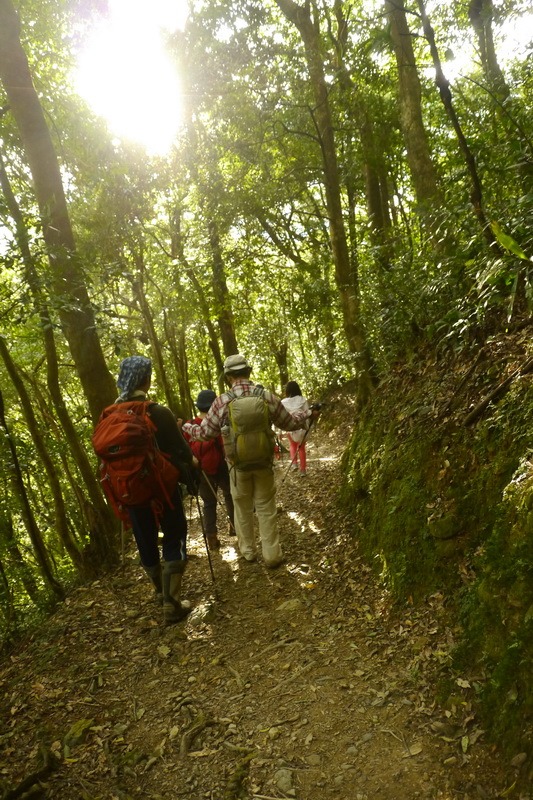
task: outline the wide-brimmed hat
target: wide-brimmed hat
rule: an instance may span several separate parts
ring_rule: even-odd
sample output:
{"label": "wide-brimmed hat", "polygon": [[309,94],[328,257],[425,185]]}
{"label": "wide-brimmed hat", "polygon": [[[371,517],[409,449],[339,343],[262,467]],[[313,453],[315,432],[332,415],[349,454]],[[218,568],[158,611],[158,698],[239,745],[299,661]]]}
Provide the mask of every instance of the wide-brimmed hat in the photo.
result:
{"label": "wide-brimmed hat", "polygon": [[223,370],[225,375],[231,374],[242,371],[247,369],[251,371],[251,367],[244,356],[240,354],[235,354],[227,357],[225,361]]}
{"label": "wide-brimmed hat", "polygon": [[216,393],[214,391],[205,389],[207,390],[201,390],[198,395],[195,404],[197,408],[201,411],[207,411],[216,397]]}

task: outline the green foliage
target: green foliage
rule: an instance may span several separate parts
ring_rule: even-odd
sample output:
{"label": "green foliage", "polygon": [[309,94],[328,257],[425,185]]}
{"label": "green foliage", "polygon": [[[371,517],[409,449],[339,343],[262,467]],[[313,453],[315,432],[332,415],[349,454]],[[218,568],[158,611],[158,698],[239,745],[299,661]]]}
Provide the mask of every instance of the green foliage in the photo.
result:
{"label": "green foliage", "polygon": [[[530,378],[514,382],[509,392],[487,411],[474,429],[461,424],[466,412],[449,414],[455,358],[447,357],[438,364],[425,364],[424,379],[404,367],[393,374],[381,388],[372,407],[359,421],[344,459],[345,480],[341,492],[342,502],[357,522],[353,531],[366,555],[393,596],[403,602],[409,597],[421,600],[438,589],[446,594],[463,626],[461,642],[454,656],[454,667],[478,676],[481,710],[491,735],[505,743],[511,753],[527,747],[533,724],[533,469],[531,459],[531,422],[533,403]],[[501,378],[501,363],[492,363],[474,379],[477,396],[486,394]]]}

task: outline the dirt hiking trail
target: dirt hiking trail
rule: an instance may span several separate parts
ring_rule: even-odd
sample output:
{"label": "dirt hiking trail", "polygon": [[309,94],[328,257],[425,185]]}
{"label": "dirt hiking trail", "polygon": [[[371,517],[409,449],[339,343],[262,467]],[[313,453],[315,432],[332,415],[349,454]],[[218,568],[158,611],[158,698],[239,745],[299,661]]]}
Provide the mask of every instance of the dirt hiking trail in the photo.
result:
{"label": "dirt hiking trail", "polygon": [[[435,698],[439,677],[447,665],[456,634],[443,594],[432,595],[423,607],[396,609],[358,552],[354,524],[336,511],[335,495],[339,482],[341,452],[350,431],[339,416],[337,429],[326,435],[319,425],[308,443],[308,477],[287,472],[288,460],[277,466],[279,523],[287,562],[275,571],[240,561],[220,510],[223,548],[212,556],[216,584],[212,580],[195,505],[185,501],[190,523],[190,564],[184,580],[184,594],[196,607],[185,623],[165,629],[148,582],[137,563],[136,551],[129,541],[124,566],[108,577],[75,591],[46,624],[1,662],[0,671],[2,715],[0,778],[5,798],[56,798],[60,800],[170,800],[176,798],[223,800],[252,799],[347,800],[531,797],[515,790],[522,755],[505,759],[488,743],[472,709],[473,678],[457,675],[452,699],[441,707]],[[343,401],[343,415],[351,412]]]}

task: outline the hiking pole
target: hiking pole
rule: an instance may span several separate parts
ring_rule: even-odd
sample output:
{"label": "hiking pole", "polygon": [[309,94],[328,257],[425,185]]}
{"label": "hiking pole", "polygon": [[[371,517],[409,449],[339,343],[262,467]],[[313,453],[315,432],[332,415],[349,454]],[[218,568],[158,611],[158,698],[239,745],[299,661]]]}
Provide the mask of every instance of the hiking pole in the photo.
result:
{"label": "hiking pole", "polygon": [[[205,471],[201,470],[202,474],[208,486],[215,498],[216,503],[222,507],[221,501],[219,501],[217,493]],[[235,532],[235,527],[228,513],[224,504],[224,509],[226,517],[230,525],[231,529]]]}
{"label": "hiking pole", "polygon": [[303,445],[311,428],[311,424],[305,434],[303,439],[298,445],[298,447],[294,456],[290,462],[282,479],[279,486],[283,485],[287,477],[292,466],[296,463],[301,446]]}
{"label": "hiking pole", "polygon": [[204,524],[203,517],[200,506],[198,495],[195,495],[196,503],[200,521],[201,528],[206,549],[209,565],[210,570],[213,582],[216,585],[215,575],[214,572],[210,553]]}
{"label": "hiking pole", "polygon": [[[293,464],[295,464],[298,457],[298,453],[300,452],[300,448],[304,443],[307,438],[315,420],[312,416],[310,419],[309,426],[305,433],[304,437],[300,443],[298,444],[298,448],[288,467],[286,472],[281,480],[280,485],[282,487]],[[314,410],[320,411],[321,403],[314,403],[311,407],[312,412]]]}
{"label": "hiking pole", "polygon": [[283,445],[281,436],[276,434],[275,437],[275,443],[278,448],[279,460],[280,462],[283,461],[283,457],[284,453],[288,453],[289,452],[287,448]]}
{"label": "hiking pole", "polygon": [[123,573],[125,566],[125,524],[121,519],[121,567]]}

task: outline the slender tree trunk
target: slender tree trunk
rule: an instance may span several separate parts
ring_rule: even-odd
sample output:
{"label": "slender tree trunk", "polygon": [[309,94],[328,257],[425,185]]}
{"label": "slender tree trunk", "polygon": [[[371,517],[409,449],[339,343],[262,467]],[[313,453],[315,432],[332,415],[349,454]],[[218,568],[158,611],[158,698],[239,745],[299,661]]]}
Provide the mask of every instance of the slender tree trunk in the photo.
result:
{"label": "slender tree trunk", "polygon": [[12,480],[13,488],[19,499],[21,506],[21,513],[43,577],[50,588],[59,599],[64,599],[65,593],[53,573],[45,543],[35,519],[25,486],[15,445],[12,439],[5,419],[3,397],[0,389],[0,424],[4,429],[12,459],[13,473]]}
{"label": "slender tree trunk", "polygon": [[[91,462],[81,443],[77,432],[70,417],[60,390],[57,359],[55,350],[50,354],[47,348],[47,385],[60,425],[60,429],[48,411],[48,402],[35,378],[26,375],[25,379],[30,381],[40,405],[42,415],[50,425],[56,437],[61,440],[64,433],[70,452],[80,476],[72,474],[71,465],[67,458],[67,451],[60,454],[64,472],[74,493],[81,515],[79,519],[74,508],[70,513],[69,522],[74,521],[76,528],[81,531],[81,539],[84,543],[83,548],[83,578],[93,578],[105,570],[118,564],[118,525],[112,511],[105,501],[96,472],[96,461]],[[83,487],[79,484],[78,476],[83,480]],[[87,533],[90,540],[87,545]]]}
{"label": "slender tree trunk", "polygon": [[96,330],[94,315],[86,288],[82,269],[77,256],[58,162],[52,141],[38,97],[33,84],[26,56],[20,42],[20,25],[16,11],[11,0],[0,0],[0,79],[4,85],[10,108],[16,121],[32,174],[35,193],[40,212],[54,290],[58,303],[60,318],[93,419],[96,421],[103,407],[113,401],[115,393],[114,381],[107,368]]}
{"label": "slender tree trunk", "polygon": [[197,295],[201,313],[209,338],[209,345],[213,355],[218,375],[221,375],[223,371],[223,360],[216,331],[211,319],[209,304],[202,286],[197,277],[192,267],[188,262],[184,253],[179,212],[175,212],[171,225],[172,257],[178,259],[184,268],[189,279]]}
{"label": "slender tree trunk", "polygon": [[179,411],[179,404],[175,393],[168,378],[163,356],[162,347],[154,323],[152,311],[145,295],[144,280],[144,275],[145,267],[142,254],[137,254],[135,257],[137,269],[137,275],[132,284],[133,295],[146,326],[155,363],[155,371],[160,385],[165,396],[168,407],[177,415]]}
{"label": "slender tree trunk", "polygon": [[497,93],[500,100],[504,101],[509,97],[510,91],[497,59],[493,36],[492,25],[494,13],[493,0],[470,0],[468,10],[469,18],[477,36],[482,67],[486,78],[489,84]]}
{"label": "slender tree trunk", "polygon": [[16,226],[16,236],[25,269],[25,277],[31,292],[36,310],[40,317],[46,357],[48,390],[71,452],[82,477],[90,502],[83,500],[80,508],[85,509],[93,556],[92,571],[99,566],[116,564],[118,560],[118,551],[116,545],[116,525],[111,511],[105,502],[94,469],[80,440],[65,403],[60,385],[58,364],[53,325],[41,286],[30,247],[28,234],[22,213],[13,192],[0,153],[0,185],[5,197],[7,206]]}
{"label": "slender tree trunk", "polygon": [[[209,147],[199,147],[199,120],[193,120],[194,109],[190,101],[184,108],[184,115],[187,120],[189,167],[198,187],[200,198],[199,202],[200,208],[204,211],[211,255],[212,282],[215,305],[214,311],[218,324],[224,354],[228,356],[238,352],[231,295],[228,291],[223,254],[220,239],[220,230],[216,214],[217,202],[216,197],[222,190],[222,181],[215,158],[210,161]],[[205,179],[198,168],[198,164],[204,164],[208,175]],[[193,98],[192,91],[185,91],[185,97]],[[187,70],[182,63],[183,75],[187,76]],[[214,352],[212,343],[211,348]]]}
{"label": "slender tree trunk", "polygon": [[437,173],[432,159],[426,131],[423,121],[421,98],[421,88],[412,41],[412,35],[408,25],[404,0],[385,0],[385,11],[390,24],[390,31],[398,72],[400,122],[409,166],[418,205],[418,212],[423,225],[433,242],[438,243],[442,236],[440,231],[439,218],[444,201],[438,182]]}
{"label": "slender tree trunk", "polygon": [[311,16],[310,3],[300,6],[292,0],[276,0],[277,5],[289,21],[298,29],[304,45],[307,67],[315,102],[314,117],[320,141],[324,171],[324,182],[329,221],[329,233],[335,267],[335,277],[342,308],[344,329],[349,349],[353,356],[358,380],[358,402],[362,407],[368,401],[376,381],[373,363],[365,330],[361,319],[360,296],[358,278],[358,266],[353,249],[351,259],[344,225],[341,195],[341,188],[334,133],[323,61],[318,20],[314,22]]}
{"label": "slender tree trunk", "polygon": [[190,386],[188,378],[188,364],[186,344],[186,332],[184,327],[179,328],[177,358],[178,356],[178,375],[180,392],[184,398],[188,401],[187,404],[190,410],[194,410],[194,404],[190,392]]}
{"label": "slender tree trunk", "polygon": [[[178,417],[185,419],[191,418],[194,414],[194,406],[190,392],[188,377],[188,364],[185,352],[185,330],[181,328],[179,334],[179,345],[175,324],[169,320],[167,313],[163,311],[163,322],[167,343],[171,353],[177,378],[179,398],[179,410]],[[183,346],[180,345],[183,340]]]}
{"label": "slender tree trunk", "polygon": [[38,456],[43,464],[54,502],[55,514],[55,524],[59,539],[69,555],[73,563],[79,571],[83,573],[83,556],[72,537],[68,526],[66,510],[63,494],[56,468],[43,440],[27,391],[9,352],[4,339],[0,336],[0,355],[12,382],[18,395],[26,423]]}
{"label": "slender tree trunk", "polygon": [[[334,9],[337,30],[335,34],[327,5],[325,9],[328,21],[329,34],[336,52],[336,63],[344,107],[349,115],[353,117],[359,134],[362,153],[367,210],[373,247],[378,265],[384,270],[389,270],[392,251],[387,186],[386,181],[382,186],[382,177],[387,174],[379,137],[369,113],[363,104],[359,95],[357,84],[346,67],[344,57],[349,41],[349,29],[343,0],[335,0]],[[352,165],[357,160],[350,151],[345,155],[346,187],[349,200],[349,222],[350,238],[356,248],[355,223],[355,209],[357,201]]]}
{"label": "slender tree trunk", "polygon": [[497,59],[493,35],[493,28],[494,6],[492,0],[471,0],[468,7],[469,18],[478,40],[481,63],[489,91],[495,102],[498,116],[504,129],[505,134],[515,156],[515,167],[520,178],[522,189],[525,194],[529,193],[533,174],[533,164],[531,148],[531,143],[525,131],[518,121],[521,112],[518,99],[511,97],[511,92]]}
{"label": "slender tree trunk", "polygon": [[288,357],[288,342],[284,340],[276,343],[272,342],[272,350],[278,369],[280,380],[280,384],[282,391],[289,380]]}
{"label": "slender tree trunk", "polygon": [[456,134],[471,180],[471,190],[470,199],[478,222],[486,241],[495,254],[502,255],[501,250],[493,233],[485,213],[483,202],[483,193],[481,179],[477,169],[476,160],[463,131],[454,107],[449,82],[444,75],[440,58],[436,44],[434,32],[427,15],[424,0],[417,0],[418,5],[423,25],[424,34],[429,44],[431,54],[435,69],[435,80],[442,102]]}
{"label": "slender tree trunk", "polygon": [[16,540],[12,518],[2,514],[0,517],[0,535],[4,542],[11,569],[15,570],[29,598],[37,605],[39,596],[39,591],[34,577],[29,566],[26,562]]}
{"label": "slender tree trunk", "polygon": [[221,335],[224,354],[227,356],[238,353],[238,348],[235,330],[233,313],[230,295],[228,290],[223,256],[220,241],[218,226],[213,215],[210,214],[207,223],[212,259],[213,288],[215,300],[215,310]]}

